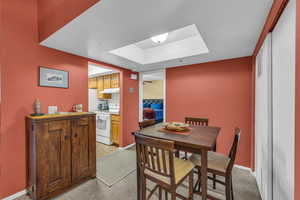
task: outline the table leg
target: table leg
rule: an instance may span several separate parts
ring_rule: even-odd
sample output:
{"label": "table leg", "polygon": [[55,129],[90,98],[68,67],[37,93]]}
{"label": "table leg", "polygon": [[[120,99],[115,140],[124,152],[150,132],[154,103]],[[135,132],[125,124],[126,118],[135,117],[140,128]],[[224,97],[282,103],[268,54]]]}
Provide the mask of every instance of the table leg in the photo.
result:
{"label": "table leg", "polygon": [[201,153],[201,188],[202,196],[202,200],[207,200],[207,162],[208,164],[207,157],[207,152],[208,154],[207,150],[202,150]]}

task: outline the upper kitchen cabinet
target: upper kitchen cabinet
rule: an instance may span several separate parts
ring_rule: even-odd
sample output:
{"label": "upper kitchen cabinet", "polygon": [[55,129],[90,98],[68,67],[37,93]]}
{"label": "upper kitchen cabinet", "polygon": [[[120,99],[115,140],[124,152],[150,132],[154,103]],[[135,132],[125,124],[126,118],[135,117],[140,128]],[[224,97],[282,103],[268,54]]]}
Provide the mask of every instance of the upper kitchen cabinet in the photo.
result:
{"label": "upper kitchen cabinet", "polygon": [[116,74],[111,74],[111,88],[119,88],[119,73],[114,73]]}
{"label": "upper kitchen cabinet", "polygon": [[89,78],[88,81],[88,88],[91,89],[97,89],[97,78]]}
{"label": "upper kitchen cabinet", "polygon": [[104,76],[103,77],[103,85],[104,89],[108,89],[111,88],[111,75],[106,75]]}
{"label": "upper kitchen cabinet", "polygon": [[105,76],[99,76],[101,77],[97,77],[97,88],[98,98],[103,99],[111,99],[111,94],[104,94],[102,93],[104,89],[107,89],[104,86],[105,80]]}

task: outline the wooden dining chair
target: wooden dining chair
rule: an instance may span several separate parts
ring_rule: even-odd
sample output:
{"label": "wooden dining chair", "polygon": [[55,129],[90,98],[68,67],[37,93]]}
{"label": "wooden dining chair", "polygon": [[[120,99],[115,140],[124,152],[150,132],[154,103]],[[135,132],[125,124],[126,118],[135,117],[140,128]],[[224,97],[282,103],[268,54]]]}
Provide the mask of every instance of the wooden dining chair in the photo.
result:
{"label": "wooden dining chair", "polygon": [[142,129],[150,126],[155,125],[156,122],[155,119],[151,119],[147,120],[143,120],[142,122],[139,122],[139,128]]}
{"label": "wooden dining chair", "polygon": [[[163,199],[162,198],[162,192],[165,191],[165,199],[168,200],[168,193],[172,194],[171,195],[171,200],[176,200],[176,196],[177,197],[184,200],[193,200],[193,173],[194,165],[191,161],[179,159],[174,156],[174,142],[165,140],[151,138],[135,134],[136,147],[137,151],[137,161],[139,169],[141,186],[142,200],[149,200],[154,193],[158,188],[158,194],[159,200]],[[188,197],[184,197],[183,195],[177,193],[176,190],[178,187],[188,176],[189,188]],[[147,179],[150,180],[156,184],[147,197],[146,192],[146,185]]]}
{"label": "wooden dining chair", "polygon": [[[208,172],[220,176],[225,177],[225,181],[218,180],[215,176],[213,177],[208,176],[208,179],[213,180],[214,184],[217,183],[221,184],[225,186],[226,200],[234,200],[233,188],[232,181],[232,171],[236,157],[237,149],[240,138],[240,130],[239,128],[235,128],[235,135],[233,143],[230,151],[228,156],[210,151],[209,153],[208,151]],[[193,154],[190,158],[191,161],[195,164],[198,169],[198,179],[195,186],[195,193],[197,193],[201,195],[200,189],[201,181],[200,176],[201,178],[201,156],[196,154]]]}
{"label": "wooden dining chair", "polygon": [[208,118],[199,118],[189,117],[185,117],[185,123],[188,124],[198,126],[208,126],[209,120]]}
{"label": "wooden dining chair", "polygon": [[[188,124],[195,126],[208,126],[209,120],[208,118],[201,118],[189,117],[185,117],[185,123]],[[184,156],[182,158],[186,160],[187,160],[187,152],[184,152]],[[179,157],[180,153],[181,152],[177,150],[176,153],[177,157]],[[216,145],[215,143],[213,150],[216,151]]]}

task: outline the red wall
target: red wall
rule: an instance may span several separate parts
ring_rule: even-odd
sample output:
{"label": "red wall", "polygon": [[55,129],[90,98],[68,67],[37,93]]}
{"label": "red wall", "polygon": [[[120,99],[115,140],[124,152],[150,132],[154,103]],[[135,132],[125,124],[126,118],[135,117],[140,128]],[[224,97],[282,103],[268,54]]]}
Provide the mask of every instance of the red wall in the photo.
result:
{"label": "red wall", "polygon": [[[1,52],[0,56],[1,60],[1,94],[2,98],[1,107],[1,132],[0,162],[1,166],[0,183],[0,199],[25,189],[26,185],[26,173],[27,167],[25,125],[25,116],[32,112],[32,106],[35,98],[40,98],[44,113],[48,105],[57,105],[60,111],[69,111],[74,103],[82,103],[84,106],[84,110],[87,110],[87,103],[88,95],[87,68],[88,64],[91,60],[43,47],[38,44],[39,38],[38,29],[37,0],[28,0],[24,1],[16,0],[1,0],[1,32],[0,36],[1,44]],[[124,141],[121,141],[122,145],[128,145],[132,140],[130,133],[136,129],[138,118],[137,110],[138,100],[137,96],[138,81],[129,80],[130,71],[118,67],[97,62],[99,64],[120,70],[122,82],[121,91],[124,96],[121,106],[122,132],[124,134]],[[52,67],[69,71],[70,81],[70,88],[66,89],[38,87],[38,66],[43,66]],[[135,87],[135,93],[128,93],[128,87]],[[123,103],[127,108],[123,109]]]}
{"label": "red wall", "polygon": [[252,68],[252,61],[250,57],[236,59],[186,66],[167,69],[167,100],[166,98],[167,121],[183,121],[185,116],[200,117],[206,117],[210,119],[210,125],[221,127],[221,131],[218,140],[218,144],[217,151],[223,153],[228,153],[233,140],[233,130],[235,126],[240,126],[242,133],[241,142],[239,148],[237,158],[237,164],[250,167],[251,159],[251,112]]}
{"label": "red wall", "polygon": [[39,41],[42,41],[69,22],[99,1],[101,0],[43,0],[37,0],[38,4],[38,13],[39,35]]}
{"label": "red wall", "polygon": [[[122,77],[121,81],[122,83],[121,90],[122,88],[121,97],[121,116],[123,113],[123,119],[121,125],[122,131],[123,129],[123,134],[121,134],[121,146],[126,146],[130,144],[134,143],[134,138],[131,133],[139,129],[138,127],[139,97],[138,89],[139,91],[138,82],[139,81],[130,79],[130,74],[133,72],[125,71],[122,73]],[[133,93],[129,92],[130,88],[133,88]]]}

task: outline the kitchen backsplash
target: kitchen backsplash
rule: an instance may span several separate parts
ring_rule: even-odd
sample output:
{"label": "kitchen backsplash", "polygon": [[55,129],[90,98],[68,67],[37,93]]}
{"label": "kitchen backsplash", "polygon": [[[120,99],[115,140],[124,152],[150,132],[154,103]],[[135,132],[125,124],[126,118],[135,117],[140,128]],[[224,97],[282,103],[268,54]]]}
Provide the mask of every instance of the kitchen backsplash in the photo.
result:
{"label": "kitchen backsplash", "polygon": [[118,93],[113,93],[112,96],[112,98],[108,100],[108,103],[111,104],[118,104],[119,106],[120,102],[120,94]]}

